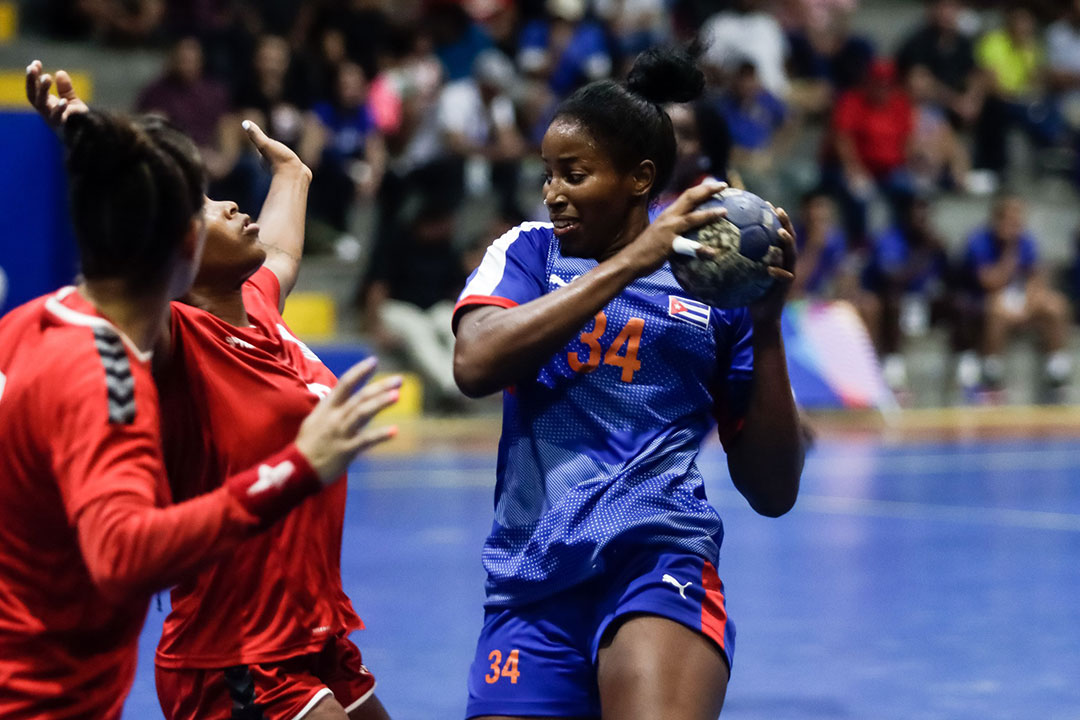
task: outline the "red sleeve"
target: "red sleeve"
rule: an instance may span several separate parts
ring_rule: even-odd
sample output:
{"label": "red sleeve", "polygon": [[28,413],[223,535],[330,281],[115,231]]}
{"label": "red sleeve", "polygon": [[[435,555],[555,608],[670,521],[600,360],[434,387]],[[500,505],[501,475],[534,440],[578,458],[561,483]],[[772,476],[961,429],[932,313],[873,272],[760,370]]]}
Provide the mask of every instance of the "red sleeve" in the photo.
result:
{"label": "red sleeve", "polygon": [[250,294],[259,296],[262,300],[276,311],[280,306],[280,283],[274,272],[264,264],[260,269],[245,282],[244,287],[245,295]]}
{"label": "red sleeve", "polygon": [[119,599],[140,592],[151,592],[173,585],[208,561],[232,550],[237,544],[284,515],[304,498],[322,487],[304,457],[291,446],[263,464],[228,479],[223,487],[188,501],[167,507],[156,507],[144,498],[123,489],[100,494],[80,512],[77,524],[80,547],[91,576],[105,595]]}
{"label": "red sleeve", "polygon": [[96,373],[91,362],[50,403],[54,422],[50,438],[53,468],[64,507],[77,531],[81,552],[91,576],[105,595],[116,598],[167,587],[209,559],[228,550],[260,528],[268,525],[321,486],[303,456],[292,446],[265,463],[229,479],[223,487],[185,503],[164,507],[170,500],[161,456],[156,395],[147,371],[137,371],[131,376],[134,416],[121,417],[109,404],[104,372],[96,358]]}
{"label": "red sleeve", "polygon": [[843,133],[853,133],[858,126],[859,120],[859,110],[857,98],[853,91],[849,91],[842,94],[838,100],[835,107],[832,122],[834,130]]}

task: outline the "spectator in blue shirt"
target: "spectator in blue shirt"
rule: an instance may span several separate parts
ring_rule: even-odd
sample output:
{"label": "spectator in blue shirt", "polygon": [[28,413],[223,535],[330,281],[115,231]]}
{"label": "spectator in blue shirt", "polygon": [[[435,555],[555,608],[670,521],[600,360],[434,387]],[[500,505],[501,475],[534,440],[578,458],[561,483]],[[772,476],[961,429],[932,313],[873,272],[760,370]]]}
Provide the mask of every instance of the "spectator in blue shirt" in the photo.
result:
{"label": "spectator in blue shirt", "polygon": [[525,73],[547,78],[552,92],[560,99],[567,96],[577,88],[589,82],[610,77],[613,67],[613,55],[609,37],[603,26],[585,17],[586,3],[582,0],[548,0],[545,4],[549,17],[530,21],[522,28],[517,62]]}
{"label": "spectator in blue shirt", "polygon": [[1053,289],[1039,264],[1035,239],[1025,227],[1025,204],[1017,195],[1003,194],[994,201],[989,227],[975,231],[969,238],[963,260],[963,274],[970,304],[981,313],[982,384],[990,390],[1001,390],[1004,384],[1005,369],[1002,355],[1011,336],[1018,330],[1029,327],[1035,330],[1045,355],[1044,378],[1050,390],[1058,390],[1067,383],[1071,374],[1071,359],[1065,347],[1068,318],[1067,302],[1062,294]]}
{"label": "spectator in blue shirt", "polygon": [[925,197],[916,197],[910,201],[897,224],[876,236],[872,244],[867,264],[862,275],[862,287],[868,294],[864,301],[864,316],[868,319],[869,329],[883,359],[885,379],[894,390],[902,390],[907,384],[906,369],[901,351],[902,340],[905,335],[919,335],[927,330],[932,317],[939,313],[945,293],[948,264],[943,242],[930,221],[930,202]]}
{"label": "spectator in blue shirt", "polygon": [[331,99],[317,102],[312,109],[320,124],[324,137],[323,149],[319,163],[315,168],[310,203],[310,213],[339,231],[347,231],[349,210],[355,199],[369,200],[375,197],[387,163],[385,144],[366,101],[368,84],[362,68],[356,63],[347,61],[340,64],[333,73],[333,95]]}
{"label": "spectator in blue shirt", "polygon": [[846,235],[836,221],[835,205],[827,193],[815,190],[808,193],[802,198],[799,228],[796,234],[799,257],[799,272],[792,284],[791,297],[808,297],[814,299],[828,299],[850,295],[849,288],[848,248]]}
{"label": "spectator in blue shirt", "polygon": [[782,192],[781,179],[785,170],[777,160],[786,145],[785,139],[790,137],[787,106],[764,87],[754,64],[747,60],[738,65],[731,80],[730,89],[716,101],[718,109],[724,117],[729,129],[732,144],[730,163],[743,179],[747,187],[764,197],[776,197]]}

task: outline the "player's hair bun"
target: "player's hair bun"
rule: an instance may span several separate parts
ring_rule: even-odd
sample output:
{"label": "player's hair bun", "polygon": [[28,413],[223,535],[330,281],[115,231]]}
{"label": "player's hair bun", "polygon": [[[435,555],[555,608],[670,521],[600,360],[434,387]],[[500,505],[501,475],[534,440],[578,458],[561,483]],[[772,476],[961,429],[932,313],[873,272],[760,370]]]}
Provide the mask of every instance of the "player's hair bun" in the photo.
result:
{"label": "player's hair bun", "polygon": [[68,117],[63,130],[68,173],[71,215],[81,253],[81,270],[86,279],[116,278],[125,280],[131,290],[140,291],[150,288],[166,276],[176,248],[185,236],[194,215],[202,209],[205,174],[195,144],[159,118],[125,115],[93,110]]}
{"label": "player's hair bun", "polygon": [[639,55],[629,73],[626,85],[631,92],[653,103],[660,104],[675,102],[688,102],[697,98],[702,94],[705,83],[704,73],[699,69],[690,53],[684,50],[668,47],[654,47]]}
{"label": "player's hair bun", "polygon": [[71,115],[64,124],[64,140],[67,150],[67,167],[72,176],[108,178],[146,157],[155,150],[149,138],[131,123],[106,112],[93,110]]}

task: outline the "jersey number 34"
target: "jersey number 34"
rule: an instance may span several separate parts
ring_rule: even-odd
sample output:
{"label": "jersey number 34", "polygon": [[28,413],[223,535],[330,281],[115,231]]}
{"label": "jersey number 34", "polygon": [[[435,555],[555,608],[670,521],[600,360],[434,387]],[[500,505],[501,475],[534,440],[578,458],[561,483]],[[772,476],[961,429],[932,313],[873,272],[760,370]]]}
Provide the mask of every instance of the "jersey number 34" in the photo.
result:
{"label": "jersey number 34", "polygon": [[[602,311],[595,316],[593,328],[582,333],[579,339],[588,348],[583,357],[577,350],[568,352],[567,360],[571,368],[577,373],[592,373],[603,363],[621,368],[621,380],[626,383],[632,382],[634,374],[642,366],[637,356],[644,327],[644,319],[631,317],[605,352],[599,342],[606,329],[607,321],[606,314]],[[620,353],[625,347],[625,352]]]}

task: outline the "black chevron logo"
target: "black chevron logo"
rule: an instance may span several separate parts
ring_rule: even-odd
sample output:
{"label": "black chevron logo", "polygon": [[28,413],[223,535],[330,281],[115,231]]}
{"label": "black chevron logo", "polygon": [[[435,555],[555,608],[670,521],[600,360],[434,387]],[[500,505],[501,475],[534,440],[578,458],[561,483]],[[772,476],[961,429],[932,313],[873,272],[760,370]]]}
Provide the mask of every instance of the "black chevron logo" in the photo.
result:
{"label": "black chevron logo", "polygon": [[102,362],[105,373],[109,423],[117,424],[131,424],[136,417],[135,383],[126,351],[119,336],[109,328],[99,327],[94,329],[95,344]]}

